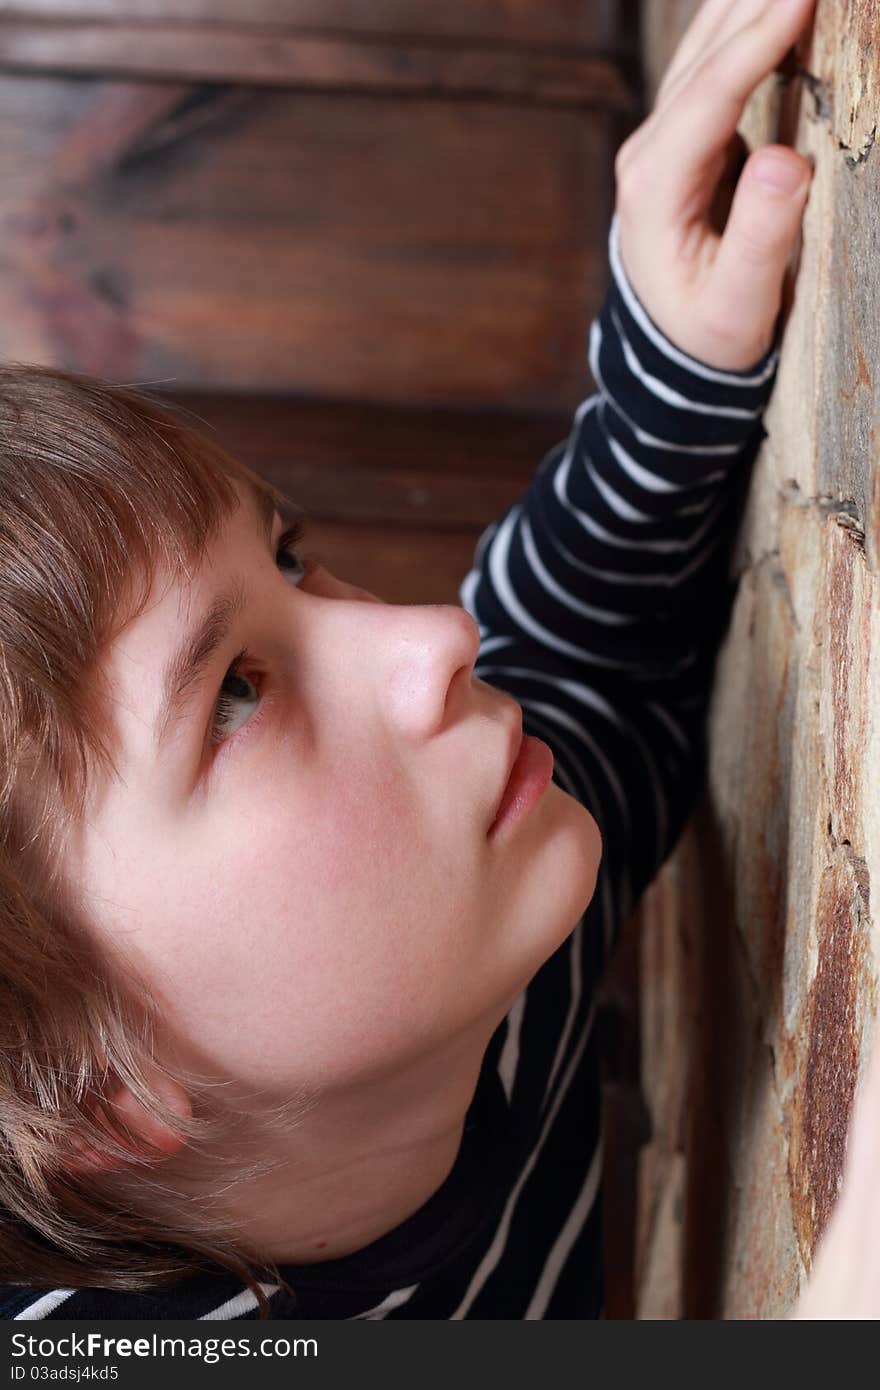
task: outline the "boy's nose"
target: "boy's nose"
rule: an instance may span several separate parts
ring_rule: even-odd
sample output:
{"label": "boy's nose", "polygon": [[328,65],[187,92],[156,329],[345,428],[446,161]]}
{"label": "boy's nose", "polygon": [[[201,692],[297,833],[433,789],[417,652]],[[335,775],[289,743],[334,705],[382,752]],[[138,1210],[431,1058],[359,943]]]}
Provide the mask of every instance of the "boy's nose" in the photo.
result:
{"label": "boy's nose", "polygon": [[479,629],[467,611],[454,605],[391,605],[362,589],[347,584],[342,604],[339,586],[328,614],[346,629],[341,635],[346,655],[343,665],[357,698],[362,702],[368,684],[383,719],[391,725],[395,735],[417,743],[430,738],[465,712],[470,678],[479,650]]}
{"label": "boy's nose", "polygon": [[319,645],[328,656],[327,675],[334,685],[334,699],[355,700],[359,718],[368,699],[397,736],[417,743],[433,736],[465,713],[480,642],[479,627],[466,610],[453,604],[405,605],[387,603],[368,591],[320,569],[302,594],[306,600],[318,599],[321,605]]}
{"label": "boy's nose", "polygon": [[386,718],[392,722],[400,735],[414,743],[427,740],[461,717],[466,708],[471,675],[479,650],[479,629],[465,609],[450,605],[385,606],[381,669],[387,682],[384,690]]}

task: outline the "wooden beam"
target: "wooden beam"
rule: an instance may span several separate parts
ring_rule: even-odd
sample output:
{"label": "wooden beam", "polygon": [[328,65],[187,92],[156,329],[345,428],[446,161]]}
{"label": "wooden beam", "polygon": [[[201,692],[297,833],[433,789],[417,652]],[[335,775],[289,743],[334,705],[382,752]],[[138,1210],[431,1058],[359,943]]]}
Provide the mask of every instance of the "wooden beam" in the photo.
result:
{"label": "wooden beam", "polygon": [[335,34],[405,35],[408,40],[444,38],[467,42],[514,43],[604,53],[637,54],[638,0],[477,0],[446,0],[433,4],[420,0],[287,0],[1,0],[0,11],[29,21],[38,16],[55,20],[129,21],[210,26],[230,25],[253,30],[270,27]]}
{"label": "wooden beam", "polygon": [[154,393],[183,412],[187,421],[280,488],[312,517],[320,521],[395,526],[417,525],[426,530],[468,531],[486,525],[522,495],[545,454],[569,433],[571,418],[561,414],[516,414],[487,410],[442,410],[287,397],[194,392]]}
{"label": "wooden beam", "polygon": [[43,20],[0,18],[0,72],[44,72],[197,82],[284,86],[295,88],[376,92],[435,97],[478,97],[555,106],[600,107],[606,112],[634,114],[638,96],[622,65],[609,58],[574,52],[565,54],[516,47],[472,46],[456,42],[404,42],[355,37],[327,37],[283,28],[255,30],[246,26]]}

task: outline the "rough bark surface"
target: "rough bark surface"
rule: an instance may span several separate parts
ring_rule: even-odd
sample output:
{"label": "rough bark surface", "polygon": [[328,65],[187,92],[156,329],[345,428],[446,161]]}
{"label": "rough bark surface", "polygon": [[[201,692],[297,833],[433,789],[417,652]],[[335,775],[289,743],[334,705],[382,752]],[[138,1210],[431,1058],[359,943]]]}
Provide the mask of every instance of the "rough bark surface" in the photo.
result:
{"label": "rough bark surface", "polygon": [[[819,0],[813,28],[798,48],[796,71],[768,80],[752,101],[741,129],[752,146],[784,138],[815,159],[815,171],[778,379],[733,563],[740,585],[728,636],[720,657],[710,723],[710,767],[704,802],[642,908],[643,1081],[654,1124],[640,1173],[638,1305],[642,1317],[781,1317],[791,1308],[839,1190],[850,1109],[871,1040],[877,997],[878,934],[870,890],[880,882],[880,421],[880,153],[874,149],[880,103],[880,0]],[[655,84],[696,5],[689,0],[644,5],[647,71]]]}

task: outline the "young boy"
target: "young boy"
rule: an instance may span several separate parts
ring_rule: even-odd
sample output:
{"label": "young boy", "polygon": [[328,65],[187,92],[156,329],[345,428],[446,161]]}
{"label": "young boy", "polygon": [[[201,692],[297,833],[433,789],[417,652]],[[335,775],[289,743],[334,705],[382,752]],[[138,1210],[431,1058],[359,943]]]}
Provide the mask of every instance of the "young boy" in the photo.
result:
{"label": "young boy", "polygon": [[32,368],[2,375],[3,650],[7,784],[4,803],[4,1003],[1,1309],[4,1318],[588,1318],[601,1316],[599,1099],[593,994],[615,932],[674,845],[701,784],[703,719],[728,602],[727,549],[777,363],[772,349],[782,278],[806,200],[811,169],[797,153],[777,146],[748,159],[720,241],[707,216],[744,103],[807,23],[811,0],[707,2],[678,50],[652,116],[621,148],[610,250],[613,284],[590,341],[597,392],[578,409],[569,440],[545,458],[526,496],[483,534],[458,607],[390,607],[300,555],[298,530],[283,532],[268,489],[132,393]]}

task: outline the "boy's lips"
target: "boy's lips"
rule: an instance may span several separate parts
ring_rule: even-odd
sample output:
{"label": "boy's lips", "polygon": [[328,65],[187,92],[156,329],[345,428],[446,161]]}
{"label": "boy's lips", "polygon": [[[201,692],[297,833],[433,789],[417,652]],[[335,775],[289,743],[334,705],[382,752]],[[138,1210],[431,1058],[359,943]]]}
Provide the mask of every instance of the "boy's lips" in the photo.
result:
{"label": "boy's lips", "polygon": [[489,837],[493,836],[498,828],[516,820],[527,813],[540,797],[552,775],[554,761],[552,752],[546,743],[536,737],[522,733],[521,726],[515,733],[506,782],[492,823],[487,833]]}

